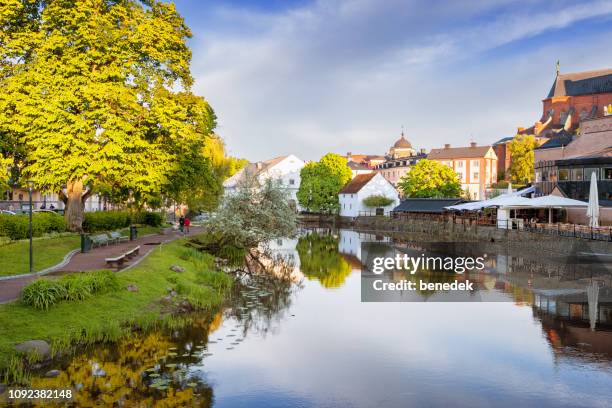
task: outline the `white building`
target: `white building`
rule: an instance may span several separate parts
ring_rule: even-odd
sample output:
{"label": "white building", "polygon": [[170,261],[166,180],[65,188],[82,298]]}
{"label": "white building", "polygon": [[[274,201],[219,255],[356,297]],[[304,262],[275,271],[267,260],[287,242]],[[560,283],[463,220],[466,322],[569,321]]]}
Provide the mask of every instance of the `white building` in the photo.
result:
{"label": "white building", "polygon": [[389,212],[398,205],[400,201],[398,193],[391,183],[387,180],[379,173],[370,173],[357,176],[346,185],[339,193],[340,211],[340,216],[353,217],[359,216],[363,212],[373,213],[377,209],[364,205],[363,200],[369,196],[378,195],[386,197],[394,200],[391,204],[383,208],[384,212]]}
{"label": "white building", "polygon": [[256,177],[259,182],[263,183],[267,180],[272,180],[279,183],[282,188],[286,190],[290,200],[290,204],[299,210],[298,201],[296,195],[300,185],[300,172],[306,163],[294,155],[290,154],[265,161],[250,163],[223,183],[224,189],[224,194],[232,194],[238,187],[241,181],[248,177]]}

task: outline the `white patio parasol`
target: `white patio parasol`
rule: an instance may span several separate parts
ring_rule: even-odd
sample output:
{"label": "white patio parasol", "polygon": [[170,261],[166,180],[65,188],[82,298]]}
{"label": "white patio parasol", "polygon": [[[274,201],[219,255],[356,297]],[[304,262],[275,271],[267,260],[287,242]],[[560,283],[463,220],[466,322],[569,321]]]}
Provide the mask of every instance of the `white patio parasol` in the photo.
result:
{"label": "white patio parasol", "polygon": [[508,184],[507,190],[507,194],[512,194],[513,192],[512,188],[512,184],[510,181]]}
{"label": "white patio parasol", "polygon": [[596,174],[591,172],[590,188],[589,199],[586,214],[589,219],[589,226],[594,227],[599,227],[599,211],[598,190]]}

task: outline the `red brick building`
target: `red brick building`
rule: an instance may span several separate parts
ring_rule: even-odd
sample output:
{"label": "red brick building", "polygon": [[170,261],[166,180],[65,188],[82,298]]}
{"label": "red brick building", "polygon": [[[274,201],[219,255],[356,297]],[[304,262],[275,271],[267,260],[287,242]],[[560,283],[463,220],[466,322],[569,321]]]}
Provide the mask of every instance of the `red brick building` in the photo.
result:
{"label": "red brick building", "polygon": [[543,111],[541,119],[533,127],[521,130],[520,133],[531,134],[545,136],[550,136],[562,129],[572,133],[578,128],[580,121],[584,120],[600,118],[610,114],[608,107],[612,102],[612,69],[602,69],[600,70],[562,74],[558,71],[549,93],[543,101]]}

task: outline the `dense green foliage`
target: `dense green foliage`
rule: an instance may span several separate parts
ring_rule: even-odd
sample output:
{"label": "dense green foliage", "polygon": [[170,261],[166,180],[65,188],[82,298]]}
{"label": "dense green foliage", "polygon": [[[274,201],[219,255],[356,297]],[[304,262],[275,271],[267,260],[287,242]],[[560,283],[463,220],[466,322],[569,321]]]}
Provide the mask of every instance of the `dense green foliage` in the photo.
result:
{"label": "dense green foliage", "polygon": [[79,301],[84,300],[90,297],[94,294],[115,291],[119,289],[119,283],[116,273],[109,271],[95,271],[97,272],[84,273],[67,275],[59,279],[50,279],[42,278],[34,281],[26,286],[22,292],[21,299],[24,304],[38,309],[47,310],[52,306],[62,301]]}
{"label": "dense green foliage", "polygon": [[[84,200],[94,192],[101,192],[113,202],[124,202],[132,196],[139,207],[145,202],[160,203],[163,191],[174,200],[178,190],[193,190],[195,183],[208,178],[210,185],[219,184],[204,153],[216,123],[215,114],[207,102],[191,92],[192,80],[190,69],[191,52],[186,43],[191,33],[173,4],[156,0],[92,1],[26,1],[10,0],[0,5],[0,112],[1,156],[10,160],[11,168],[20,170],[21,180],[32,179],[37,189],[56,192],[66,201],[66,219],[70,231],[82,230]],[[0,179],[6,180],[4,159]],[[184,178],[183,174],[199,176]]]}
{"label": "dense green foliage", "polygon": [[372,195],[363,199],[363,204],[368,207],[385,207],[393,203],[394,199],[381,195]]}
{"label": "dense green foliage", "polygon": [[339,243],[339,239],[331,235],[322,235],[317,233],[313,233],[300,237],[296,247],[300,261],[300,269],[307,278],[319,280],[322,286],[329,288],[332,287],[340,287],[351,272],[351,268],[350,263],[346,262],[338,250]]}
{"label": "dense green foliage", "polygon": [[[25,239],[29,237],[29,215],[12,215],[0,214],[0,236],[5,236],[13,240]],[[56,214],[45,212],[41,213],[34,213],[32,219],[32,233],[34,237],[39,237],[44,234],[66,232],[66,223],[62,216]]]}
{"label": "dense green foliage", "polygon": [[512,158],[511,165],[509,170],[512,181],[519,183],[527,183],[533,180],[535,155],[534,150],[537,145],[536,138],[532,135],[525,135],[518,134],[514,138],[508,145],[509,151]]}
{"label": "dense green foliage", "polygon": [[452,198],[461,196],[461,186],[459,178],[456,172],[451,168],[433,160],[421,159],[416,165],[412,166],[409,172],[399,181],[398,186],[405,197],[426,198]]}
{"label": "dense green foliage", "polygon": [[156,212],[143,212],[131,214],[127,211],[103,211],[99,212],[91,212],[85,213],[83,228],[86,232],[106,231],[119,229],[127,227],[130,225],[130,221],[134,224],[143,224],[153,226],[160,226],[163,222],[163,214]]}
{"label": "dense green foliage", "polygon": [[337,154],[329,153],[321,158],[319,162],[311,162],[302,168],[300,175],[301,181],[297,196],[300,205],[310,211],[320,213],[336,213],[339,209],[339,199],[338,194],[347,182],[351,180],[352,173],[347,164],[347,159]]}

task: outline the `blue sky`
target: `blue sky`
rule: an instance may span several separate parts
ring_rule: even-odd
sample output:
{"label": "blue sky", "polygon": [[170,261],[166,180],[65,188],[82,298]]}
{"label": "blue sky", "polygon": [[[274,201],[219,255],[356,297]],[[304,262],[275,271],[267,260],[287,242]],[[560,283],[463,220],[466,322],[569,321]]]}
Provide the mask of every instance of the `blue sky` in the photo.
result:
{"label": "blue sky", "polygon": [[430,149],[448,143],[458,146],[474,141],[484,145],[515,134],[518,126],[529,126],[541,116],[541,102],[554,80],[556,60],[560,60],[562,73],[612,67],[612,1],[491,0],[455,1],[377,0],[211,1],[179,0],[175,3],[195,35],[190,41],[193,52],[192,72],[196,80],[195,91],[210,101],[219,118],[218,132],[225,140],[230,154],[257,160],[293,153],[304,159],[316,159],[326,152],[381,154],[398,138],[402,124],[413,147]]}

